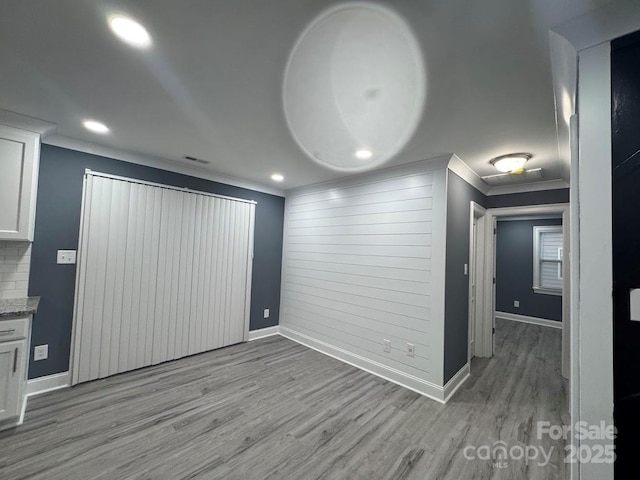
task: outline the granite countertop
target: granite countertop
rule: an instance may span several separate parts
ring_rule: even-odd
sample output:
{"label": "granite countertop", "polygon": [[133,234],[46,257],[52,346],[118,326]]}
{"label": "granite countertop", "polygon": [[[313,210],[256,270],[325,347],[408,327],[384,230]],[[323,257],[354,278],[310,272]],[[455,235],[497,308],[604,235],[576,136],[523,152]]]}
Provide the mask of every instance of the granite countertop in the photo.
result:
{"label": "granite countertop", "polygon": [[40,301],[40,297],[28,297],[24,298],[0,299],[0,320],[6,317],[11,317],[25,315],[30,315],[36,313]]}

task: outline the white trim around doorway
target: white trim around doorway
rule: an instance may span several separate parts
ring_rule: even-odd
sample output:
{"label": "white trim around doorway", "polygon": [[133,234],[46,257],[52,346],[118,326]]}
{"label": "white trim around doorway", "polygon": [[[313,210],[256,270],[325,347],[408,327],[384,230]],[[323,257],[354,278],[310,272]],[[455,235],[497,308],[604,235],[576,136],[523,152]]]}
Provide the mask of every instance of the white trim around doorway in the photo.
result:
{"label": "white trim around doorway", "polygon": [[480,318],[479,328],[482,339],[482,348],[481,355],[476,352],[477,356],[492,356],[494,351],[495,303],[495,259],[496,223],[498,218],[508,216],[545,215],[562,215],[563,231],[563,248],[565,252],[563,266],[562,339],[562,374],[565,378],[569,378],[570,364],[570,304],[569,300],[570,284],[570,214],[569,203],[531,206],[511,207],[488,209],[486,217],[485,252],[484,274],[480,277],[484,280],[479,290],[484,297],[484,313]]}
{"label": "white trim around doorway", "polygon": [[[469,337],[468,354],[468,362],[475,356],[481,357],[485,355],[486,350],[481,328],[482,324],[480,320],[484,313],[485,297],[483,293],[483,282],[481,277],[485,270],[485,242],[487,226],[486,219],[487,209],[472,201],[470,205],[470,215],[469,270],[469,298],[468,302],[469,308],[468,332]],[[474,220],[476,223],[476,228],[474,233]],[[474,289],[474,280],[475,282],[475,292]]]}

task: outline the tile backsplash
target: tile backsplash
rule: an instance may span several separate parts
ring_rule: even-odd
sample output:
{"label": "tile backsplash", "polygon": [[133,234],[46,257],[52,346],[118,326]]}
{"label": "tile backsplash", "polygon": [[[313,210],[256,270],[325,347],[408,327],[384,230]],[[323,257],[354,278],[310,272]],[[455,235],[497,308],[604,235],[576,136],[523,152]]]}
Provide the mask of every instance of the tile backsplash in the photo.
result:
{"label": "tile backsplash", "polygon": [[31,257],[31,242],[0,241],[0,299],[26,297],[28,294],[28,285]]}

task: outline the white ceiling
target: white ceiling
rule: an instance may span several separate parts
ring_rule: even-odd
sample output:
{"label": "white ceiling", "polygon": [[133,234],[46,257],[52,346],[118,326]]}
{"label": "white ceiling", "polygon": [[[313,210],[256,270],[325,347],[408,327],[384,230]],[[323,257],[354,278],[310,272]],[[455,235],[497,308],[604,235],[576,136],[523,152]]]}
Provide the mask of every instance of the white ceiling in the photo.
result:
{"label": "white ceiling", "polygon": [[[304,154],[288,130],[282,107],[282,81],[288,57],[299,35],[321,12],[339,3],[334,0],[225,1],[195,0],[82,1],[60,0],[0,1],[0,108],[56,123],[60,135],[174,161],[188,155],[209,160],[212,171],[271,186],[270,174],[277,171],[285,175],[284,190],[344,175],[318,165]],[[385,165],[406,163],[455,153],[481,176],[496,173],[487,160],[509,152],[532,152],[529,168],[543,167],[546,179],[560,179],[548,29],[612,2],[605,0],[397,0],[384,3],[407,21],[421,48],[425,63],[427,89],[421,122],[407,145]],[[153,38],[153,47],[147,51],[132,49],[112,35],[105,18],[114,12],[130,15],[146,26]],[[84,130],[80,123],[86,118],[98,119],[111,127],[111,134],[102,137]]]}

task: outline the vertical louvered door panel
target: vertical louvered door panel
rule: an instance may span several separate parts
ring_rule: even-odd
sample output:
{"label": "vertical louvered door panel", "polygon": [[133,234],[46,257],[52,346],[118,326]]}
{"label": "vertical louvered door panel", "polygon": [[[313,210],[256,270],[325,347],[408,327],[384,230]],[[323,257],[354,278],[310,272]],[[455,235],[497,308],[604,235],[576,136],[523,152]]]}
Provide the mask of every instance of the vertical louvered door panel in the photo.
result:
{"label": "vertical louvered door panel", "polygon": [[85,179],[77,274],[73,358],[73,384],[83,382],[244,341],[248,327],[255,203],[142,183],[88,172]]}

